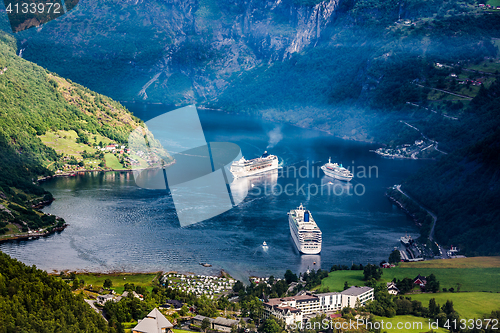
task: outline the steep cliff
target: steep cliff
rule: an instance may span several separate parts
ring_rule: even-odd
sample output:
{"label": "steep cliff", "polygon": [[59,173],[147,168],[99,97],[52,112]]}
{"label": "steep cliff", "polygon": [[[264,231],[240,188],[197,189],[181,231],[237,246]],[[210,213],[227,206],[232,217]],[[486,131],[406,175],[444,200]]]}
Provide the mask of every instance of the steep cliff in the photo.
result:
{"label": "steep cliff", "polygon": [[73,80],[117,99],[182,104],[208,100],[220,94],[228,85],[232,76],[257,66],[287,59],[293,54],[315,46],[325,29],[333,20],[338,0],[308,2],[296,0],[254,0],[250,1],[232,0],[215,1],[211,0],[193,0],[115,1],[104,2],[89,0],[81,1],[76,9],[65,16],[49,24],[17,34],[24,57]]}

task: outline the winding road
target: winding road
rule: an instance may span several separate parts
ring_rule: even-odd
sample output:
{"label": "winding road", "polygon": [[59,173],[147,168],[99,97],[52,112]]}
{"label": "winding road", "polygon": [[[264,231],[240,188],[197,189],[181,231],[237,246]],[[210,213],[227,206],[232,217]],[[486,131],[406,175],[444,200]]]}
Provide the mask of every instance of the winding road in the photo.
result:
{"label": "winding road", "polygon": [[[435,227],[437,220],[437,215],[432,212],[428,209],[420,204],[420,203],[403,191],[401,189],[401,185],[396,185],[396,190],[414,202],[421,208],[424,210],[432,217],[433,221],[430,233],[429,234],[429,240],[434,243],[434,233]],[[438,245],[441,251],[441,254],[443,258],[448,258],[446,250],[442,247],[443,246]]]}

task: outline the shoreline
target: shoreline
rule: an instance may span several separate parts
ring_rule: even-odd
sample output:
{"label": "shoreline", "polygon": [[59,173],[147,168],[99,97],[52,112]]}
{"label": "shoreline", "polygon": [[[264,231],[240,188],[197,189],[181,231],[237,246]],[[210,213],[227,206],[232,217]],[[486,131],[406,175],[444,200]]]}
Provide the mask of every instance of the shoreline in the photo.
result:
{"label": "shoreline", "polygon": [[59,227],[55,227],[50,231],[46,231],[42,233],[35,233],[27,234],[29,233],[17,234],[4,238],[0,238],[0,244],[2,243],[14,241],[19,241],[26,240],[24,241],[40,239],[39,238],[41,237],[45,237],[49,236],[58,232],[61,232],[67,228],[70,225],[66,223]]}
{"label": "shoreline", "polygon": [[[47,176],[37,179],[37,182],[41,182],[49,180],[54,178],[61,177],[73,177],[79,175],[80,173],[83,174],[93,172],[122,172],[129,173],[135,171],[149,170],[158,169],[158,167],[150,167],[152,168],[148,168],[126,169],[97,169],[79,170],[72,172],[67,172],[55,174],[51,176]],[[168,167],[174,164],[175,160],[173,162],[169,163],[162,167]]]}

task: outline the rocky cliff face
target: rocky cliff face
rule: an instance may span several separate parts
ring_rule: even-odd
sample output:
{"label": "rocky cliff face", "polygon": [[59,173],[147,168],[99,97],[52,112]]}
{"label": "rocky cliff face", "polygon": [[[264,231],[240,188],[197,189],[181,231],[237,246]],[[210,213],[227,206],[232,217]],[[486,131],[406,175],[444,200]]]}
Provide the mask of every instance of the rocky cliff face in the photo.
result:
{"label": "rocky cliff face", "polygon": [[[89,87],[122,100],[140,100],[181,104],[213,99],[231,83],[231,76],[260,65],[285,60],[295,53],[315,45],[325,28],[333,19],[338,0],[326,0],[313,5],[302,5],[300,0],[140,0],[102,2],[95,0],[83,0],[75,10],[64,17],[38,29],[17,34],[25,57]],[[59,56],[55,57],[48,55],[52,49]],[[95,71],[97,75],[88,75],[88,70]],[[44,47],[44,52],[37,52],[40,47]]]}

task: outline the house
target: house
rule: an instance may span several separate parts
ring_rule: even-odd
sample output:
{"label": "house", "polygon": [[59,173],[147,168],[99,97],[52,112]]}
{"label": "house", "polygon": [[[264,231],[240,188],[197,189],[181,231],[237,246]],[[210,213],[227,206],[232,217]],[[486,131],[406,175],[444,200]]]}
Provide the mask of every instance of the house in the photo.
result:
{"label": "house", "polygon": [[395,282],[388,282],[387,285],[387,290],[389,294],[393,295],[397,295],[399,292],[399,290],[396,285]]}
{"label": "house", "polygon": [[165,305],[163,306],[167,308],[171,306],[172,306],[177,310],[182,308],[183,304],[183,303],[177,300],[167,300]]}
{"label": "house", "polygon": [[[117,303],[118,302],[123,298],[124,298],[128,297],[129,293],[128,291],[124,291],[122,295],[116,298]],[[139,300],[143,301],[143,299],[142,295],[137,294],[135,291],[133,291],[131,292],[134,298],[138,298]]]}
{"label": "house", "polygon": [[342,296],[342,308],[348,307],[355,308],[358,304],[363,307],[367,301],[374,299],[374,288],[364,286],[362,287],[351,286],[351,287],[341,292]]}
{"label": "house", "polygon": [[264,303],[264,318],[268,318],[273,316],[284,321],[286,325],[291,325],[297,322],[302,322],[303,318],[303,315],[301,310],[291,305],[295,305],[293,300],[290,305],[285,300],[281,301],[282,299],[277,298],[275,299],[271,299],[267,302]]}
{"label": "house", "polygon": [[232,327],[234,326],[238,327],[239,323],[237,320],[228,319],[220,317],[215,318],[212,323],[212,328],[215,330],[226,332],[231,332]]}
{"label": "house", "polygon": [[207,318],[210,322],[210,327],[212,327],[212,322],[213,324],[214,319],[207,317],[199,315],[196,315],[196,316],[192,318],[192,324],[197,326],[201,326],[204,319]]}
{"label": "house", "polygon": [[154,308],[144,319],[140,320],[136,326],[130,331],[133,333],[172,333],[173,326],[157,308]]}
{"label": "house", "polygon": [[108,295],[98,295],[97,298],[97,303],[101,305],[104,305],[106,302],[111,301],[115,301],[115,296],[111,294],[106,294]]}
{"label": "house", "polygon": [[374,300],[374,289],[369,287],[360,287],[352,286],[346,290],[339,292],[334,292],[314,294],[307,292],[304,294],[288,297],[270,299],[264,302],[264,317],[267,318],[274,316],[284,321],[288,325],[301,321],[307,316],[319,313],[323,313],[334,312],[346,307],[364,306],[368,300]]}
{"label": "house", "polygon": [[419,274],[414,280],[413,283],[418,285],[422,287],[426,285],[427,281],[425,277],[424,277]]}

